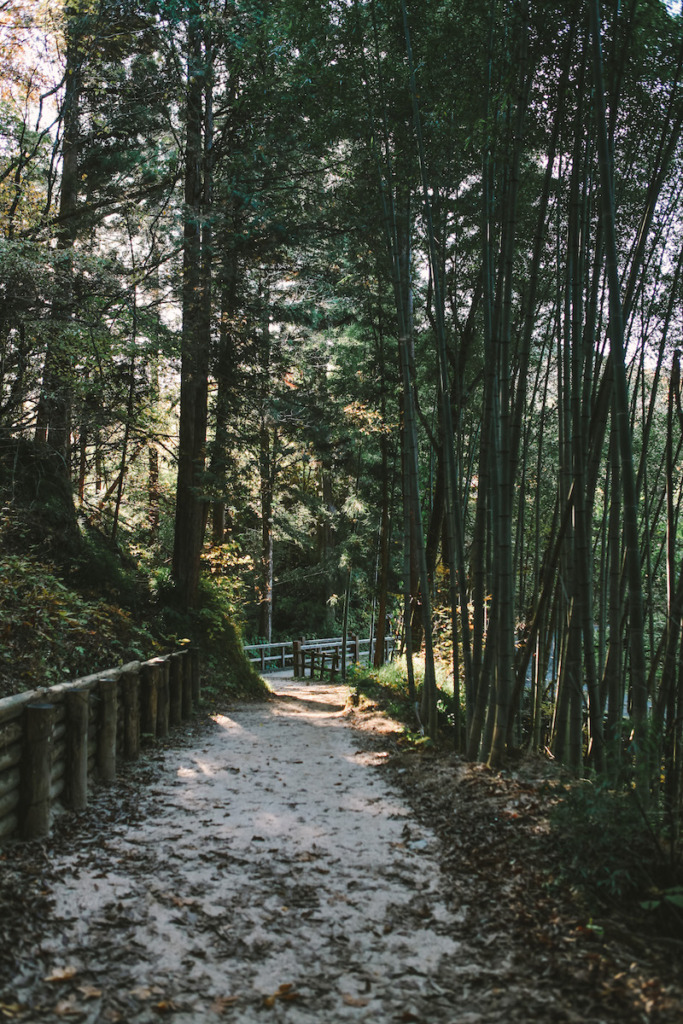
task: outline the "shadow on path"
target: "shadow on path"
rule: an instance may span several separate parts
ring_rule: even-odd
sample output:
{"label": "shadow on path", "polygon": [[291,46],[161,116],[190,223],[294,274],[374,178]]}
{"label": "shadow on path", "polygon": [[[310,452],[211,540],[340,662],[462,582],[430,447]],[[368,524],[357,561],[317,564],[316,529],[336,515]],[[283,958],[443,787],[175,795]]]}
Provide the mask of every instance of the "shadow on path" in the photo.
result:
{"label": "shadow on path", "polygon": [[374,767],[381,755],[359,749],[344,712],[347,688],[270,676],[275,698],[260,704],[239,704],[213,716],[213,724],[188,737],[186,749],[159,750],[131,768],[126,782],[98,794],[90,810],[51,844],[49,874],[50,908],[39,935],[25,942],[12,977],[2,979],[1,1003],[23,1008],[16,1017],[37,1024],[67,1019],[148,1024],[169,1012],[175,1024],[217,1020],[256,1024],[268,1008],[271,1020],[293,1024],[330,1024],[350,1020],[385,1024],[401,1018],[450,1023],[455,991],[433,980],[458,952],[441,895],[437,838],[414,821],[410,811]]}

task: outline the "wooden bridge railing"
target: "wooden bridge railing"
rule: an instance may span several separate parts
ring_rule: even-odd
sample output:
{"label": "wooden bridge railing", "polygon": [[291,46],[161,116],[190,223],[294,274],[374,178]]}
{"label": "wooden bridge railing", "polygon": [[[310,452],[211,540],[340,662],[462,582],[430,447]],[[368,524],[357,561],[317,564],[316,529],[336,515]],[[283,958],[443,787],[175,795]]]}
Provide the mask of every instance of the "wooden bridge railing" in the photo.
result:
{"label": "wooden bridge railing", "polygon": [[[266,644],[246,645],[244,650],[251,663],[263,673],[292,668],[295,677],[300,678],[305,675],[306,669],[310,666],[310,675],[314,674],[316,665],[320,667],[321,675],[327,663],[333,673],[341,667],[344,637],[335,637],[311,640],[302,639]],[[370,663],[373,659],[375,641],[357,636],[348,636],[346,646],[347,663],[356,662]],[[385,642],[385,660],[389,660],[393,653],[394,647],[393,637],[386,637]]]}

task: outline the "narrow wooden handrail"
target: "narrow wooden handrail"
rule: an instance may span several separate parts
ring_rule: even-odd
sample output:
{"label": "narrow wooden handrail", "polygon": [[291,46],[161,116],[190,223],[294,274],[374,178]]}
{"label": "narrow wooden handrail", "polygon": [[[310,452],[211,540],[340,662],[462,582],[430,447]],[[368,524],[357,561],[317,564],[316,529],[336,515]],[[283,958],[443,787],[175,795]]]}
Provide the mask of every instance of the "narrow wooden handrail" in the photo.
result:
{"label": "narrow wooden handrail", "polygon": [[75,812],[87,808],[90,785],[95,780],[108,785],[115,782],[119,759],[135,760],[140,754],[141,741],[166,736],[170,724],[179,724],[190,717],[201,696],[199,652],[183,650],[144,662],[133,662],[84,677],[0,699],[0,840],[18,833],[27,840],[44,836],[49,829],[56,800]]}

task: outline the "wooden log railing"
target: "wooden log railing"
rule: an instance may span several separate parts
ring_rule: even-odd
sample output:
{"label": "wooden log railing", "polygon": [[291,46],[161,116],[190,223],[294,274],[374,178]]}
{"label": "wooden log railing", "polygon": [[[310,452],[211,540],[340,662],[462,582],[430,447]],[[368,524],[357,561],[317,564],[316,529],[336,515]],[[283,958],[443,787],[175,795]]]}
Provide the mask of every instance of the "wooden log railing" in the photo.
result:
{"label": "wooden log railing", "polygon": [[[307,672],[312,676],[316,665],[320,665],[321,676],[329,662],[331,672],[336,672],[341,665],[344,641],[342,637],[309,640],[301,639],[283,642],[249,645],[244,647],[245,653],[253,665],[262,673],[274,672],[291,668],[295,678],[303,678]],[[371,663],[374,655],[374,639],[348,636],[346,646],[347,663]],[[394,650],[394,642],[392,637],[386,637],[385,642],[385,661],[390,660]]]}
{"label": "wooden log railing", "polygon": [[118,761],[138,758],[142,742],[168,735],[169,722],[181,722],[189,717],[201,696],[199,652],[186,650],[143,663],[135,662],[83,678],[0,699],[0,840],[17,834],[27,839],[46,835],[57,800],[70,810],[82,810],[87,806],[89,785],[95,780],[107,784],[115,781]]}

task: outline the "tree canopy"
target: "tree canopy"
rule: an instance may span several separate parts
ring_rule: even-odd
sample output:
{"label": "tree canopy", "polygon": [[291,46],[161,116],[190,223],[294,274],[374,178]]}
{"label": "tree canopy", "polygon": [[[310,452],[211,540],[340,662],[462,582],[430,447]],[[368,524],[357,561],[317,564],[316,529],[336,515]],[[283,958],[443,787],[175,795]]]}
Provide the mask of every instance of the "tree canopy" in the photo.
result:
{"label": "tree canopy", "polygon": [[576,769],[662,771],[667,806],[681,810],[683,718],[680,357],[683,22],[662,0],[615,4],[387,0],[245,0],[70,0],[59,6],[26,0],[0,6],[0,442],[5,480],[11,480],[20,441],[53,452],[75,499],[77,520],[135,558],[151,595],[172,622],[210,620],[218,591],[250,640],[354,632],[375,636],[378,663],[390,628],[406,658],[423,728],[433,735],[446,705],[459,749],[498,766],[513,748],[545,749]]}

